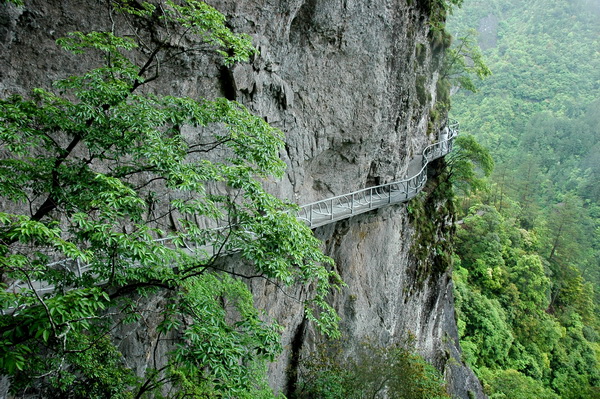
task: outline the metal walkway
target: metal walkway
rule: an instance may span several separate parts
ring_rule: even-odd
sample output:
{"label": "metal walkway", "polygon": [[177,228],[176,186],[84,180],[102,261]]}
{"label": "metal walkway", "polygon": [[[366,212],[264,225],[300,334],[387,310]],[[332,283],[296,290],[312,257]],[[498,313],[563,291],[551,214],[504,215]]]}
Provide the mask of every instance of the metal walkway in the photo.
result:
{"label": "metal walkway", "polygon": [[[301,206],[298,216],[299,220],[304,222],[311,228],[322,226],[372,210],[393,204],[405,202],[415,197],[425,186],[427,179],[427,167],[428,163],[449,153],[452,149],[453,140],[458,133],[459,123],[453,120],[440,135],[440,141],[425,148],[422,154],[412,159],[409,165],[406,179],[360,190],[350,193],[344,194]],[[51,292],[56,288],[46,281],[14,281],[6,290],[16,292],[23,288],[31,288],[39,295]],[[89,270],[90,266],[68,259],[63,259],[47,266],[50,267],[75,267],[78,277]],[[216,249],[211,246],[202,247],[210,254]],[[0,309],[0,314],[4,314],[15,309]],[[164,238],[157,241],[168,241],[170,238]]]}
{"label": "metal walkway", "polygon": [[344,194],[301,206],[298,219],[305,222],[311,228],[315,228],[395,203],[406,202],[416,196],[423,188],[427,180],[427,165],[432,161],[448,154],[452,149],[454,139],[458,133],[459,126],[457,121],[452,121],[447,130],[443,131],[438,142],[426,147],[422,154],[412,159],[408,168],[408,175],[406,179],[377,186],[365,188],[351,193]]}

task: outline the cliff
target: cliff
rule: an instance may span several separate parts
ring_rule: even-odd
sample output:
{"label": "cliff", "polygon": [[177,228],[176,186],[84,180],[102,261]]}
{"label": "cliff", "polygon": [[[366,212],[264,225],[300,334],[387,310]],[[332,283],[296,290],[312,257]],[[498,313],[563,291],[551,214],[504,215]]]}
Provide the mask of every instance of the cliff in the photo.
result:
{"label": "cliff", "polygon": [[[160,78],[161,90],[172,94],[212,98],[222,96],[239,101],[286,134],[286,145],[280,156],[289,165],[284,180],[267,183],[270,192],[300,204],[403,178],[412,157],[434,141],[442,118],[433,114],[440,63],[440,45],[432,39],[425,1],[282,0],[222,1],[208,1],[227,16],[233,31],[249,33],[260,52],[248,63],[225,69],[207,54],[187,56]],[[454,314],[450,266],[430,249],[442,244],[452,228],[447,199],[435,193],[435,172],[427,193],[410,205],[396,205],[315,229],[315,235],[322,240],[326,253],[332,257],[347,287],[332,296],[332,302],[340,315],[345,348],[350,356],[366,338],[381,346],[402,341],[409,333],[414,335],[418,351],[443,372],[454,395],[459,398],[484,397],[476,377],[461,363]],[[32,1],[21,7],[0,4],[0,33],[1,51],[0,97],[33,86],[48,86],[50,82],[85,67],[56,48],[53,41],[71,30],[100,29],[110,23],[101,4],[84,0],[58,2]],[[301,302],[302,289],[283,291],[259,279],[249,282],[260,306],[285,327],[283,334],[284,352],[270,368],[270,380],[276,389],[284,392],[293,382],[294,360],[313,350],[322,339],[304,319]],[[141,370],[150,353],[141,344],[153,340],[141,331],[128,331],[121,344],[131,363]],[[409,213],[409,206],[422,208],[417,217]],[[437,162],[438,172],[443,170],[443,161]]]}

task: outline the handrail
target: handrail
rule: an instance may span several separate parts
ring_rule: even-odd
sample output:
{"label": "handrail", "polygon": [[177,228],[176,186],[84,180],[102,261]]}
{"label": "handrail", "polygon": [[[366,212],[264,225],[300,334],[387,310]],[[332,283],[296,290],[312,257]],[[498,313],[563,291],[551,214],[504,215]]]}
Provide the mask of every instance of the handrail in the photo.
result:
{"label": "handrail", "polygon": [[405,202],[415,197],[423,188],[427,180],[427,167],[430,162],[446,155],[452,150],[452,144],[459,130],[459,123],[453,120],[441,134],[443,138],[439,141],[426,147],[422,153],[422,166],[419,172],[415,175],[402,180],[366,188],[349,193],[343,194],[301,206],[298,215],[298,219],[306,223],[311,229],[331,223],[391,204]]}
{"label": "handrail", "polygon": [[[426,147],[422,153],[421,169],[417,174],[406,179],[371,187],[332,197],[301,206],[297,218],[307,224],[311,229],[341,220],[378,208],[397,203],[405,202],[415,197],[423,188],[427,180],[427,167],[430,162],[446,155],[452,150],[452,143],[459,130],[459,125],[457,121],[451,121],[448,128],[444,130],[440,136],[445,138]],[[33,281],[39,287],[33,288],[39,294],[53,291],[55,287],[49,284],[44,285],[42,281]],[[17,291],[27,285],[24,281],[15,281],[8,287],[7,291]],[[77,260],[77,272],[80,276],[89,270],[90,265],[80,265]],[[49,265],[63,265],[67,267],[70,259],[65,259]],[[208,252],[212,249],[214,255],[215,248],[211,246],[201,247]],[[16,309],[1,309],[0,314],[5,314]],[[175,237],[165,237],[154,241],[167,241]],[[218,227],[209,230],[217,231],[225,228]]]}

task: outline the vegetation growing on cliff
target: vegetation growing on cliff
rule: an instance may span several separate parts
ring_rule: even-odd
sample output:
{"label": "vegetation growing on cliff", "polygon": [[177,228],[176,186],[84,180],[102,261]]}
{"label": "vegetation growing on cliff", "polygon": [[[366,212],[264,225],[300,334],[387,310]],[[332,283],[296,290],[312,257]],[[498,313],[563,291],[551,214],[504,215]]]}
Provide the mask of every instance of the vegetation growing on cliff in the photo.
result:
{"label": "vegetation growing on cliff", "polygon": [[[444,273],[451,264],[451,238],[454,233],[454,229],[451,221],[446,219],[446,216],[454,214],[453,191],[446,169],[439,175],[429,177],[429,187],[409,202],[407,207],[410,220],[415,229],[411,249],[411,255],[415,257],[417,266],[410,271],[414,287],[404,287],[408,296],[414,291],[422,289],[424,283],[430,279],[434,279]],[[433,173],[440,172],[436,168]]]}
{"label": "vegetation growing on cliff", "polygon": [[[255,308],[248,287],[238,278],[264,278],[281,285],[304,284],[313,286],[315,295],[306,300],[307,317],[327,334],[337,336],[337,317],[324,298],[341,281],[327,267],[332,261],[323,255],[311,231],[295,219],[294,207],[266,193],[259,181],[283,174],[284,164],[278,157],[283,134],[237,103],[221,99],[210,101],[151,94],[152,82],[161,77],[162,65],[182,55],[181,40],[193,46],[185,51],[217,51],[225,64],[246,60],[254,51],[247,36],[232,33],[225,25],[224,16],[200,1],[141,2],[124,0],[112,2],[105,19],[116,21],[109,32],[75,32],[57,42],[66,50],[84,57],[101,60],[97,68],[55,82],[53,91],[35,87],[27,98],[16,96],[0,100],[0,140],[3,148],[0,163],[0,196],[5,207],[0,215],[0,265],[2,276],[0,330],[0,373],[11,377],[11,389],[17,394],[25,392],[47,397],[92,398],[140,398],[151,393],[171,397],[272,397],[264,382],[264,365],[278,353],[280,327]],[[154,363],[140,378],[123,361],[115,334],[129,323],[144,323],[151,341],[145,351]],[[216,259],[231,252],[252,266],[249,276],[238,270],[223,270]],[[160,346],[169,351],[166,361],[156,357]],[[151,23],[152,34],[144,30]]]}
{"label": "vegetation growing on cliff", "polygon": [[300,380],[296,391],[290,398],[295,399],[361,399],[365,398],[414,399],[449,399],[443,379],[437,370],[416,353],[411,339],[407,339],[405,343],[382,347],[368,343],[363,343],[354,357],[344,359],[338,342],[327,347],[323,346],[302,361],[302,367],[299,373]]}
{"label": "vegetation growing on cliff", "polygon": [[600,135],[600,89],[597,85],[600,53],[586,50],[598,47],[600,9],[596,3],[587,1],[474,1],[468,2],[454,25],[457,30],[480,26],[480,40],[493,76],[482,83],[478,93],[459,92],[453,99],[454,116],[461,121],[461,126],[489,148],[497,164],[485,190],[461,196],[460,200],[461,218],[457,233],[455,282],[461,344],[467,361],[475,368],[491,398],[596,398],[600,391],[600,306],[600,207],[598,191],[597,139]]}

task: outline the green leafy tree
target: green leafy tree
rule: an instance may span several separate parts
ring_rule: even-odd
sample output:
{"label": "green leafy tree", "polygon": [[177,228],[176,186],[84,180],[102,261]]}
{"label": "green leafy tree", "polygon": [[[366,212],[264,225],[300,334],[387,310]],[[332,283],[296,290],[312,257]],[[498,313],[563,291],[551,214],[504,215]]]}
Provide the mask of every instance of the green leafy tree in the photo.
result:
{"label": "green leafy tree", "polygon": [[549,216],[547,225],[548,233],[547,239],[548,253],[547,257],[548,261],[563,263],[559,258],[573,263],[574,257],[583,252],[580,243],[583,239],[583,232],[581,227],[583,223],[583,217],[585,211],[579,198],[573,195],[566,195],[563,201],[554,206]]}
{"label": "green leafy tree", "polygon": [[461,6],[464,0],[416,0],[417,5],[423,8],[426,13],[430,15],[430,24],[435,28],[441,24],[445,21],[447,16],[452,13],[453,9],[457,8]]}
{"label": "green leafy tree", "polygon": [[[313,286],[315,295],[306,301],[307,317],[330,336],[337,336],[337,315],[324,300],[331,288],[341,284],[338,275],[327,268],[332,261],[319,250],[319,242],[295,216],[296,207],[264,191],[261,180],[282,176],[284,164],[278,157],[283,135],[239,104],[225,99],[199,100],[154,94],[152,84],[161,78],[162,67],[183,52],[175,43],[188,42],[187,51],[216,50],[226,65],[245,60],[255,52],[248,36],[233,33],[226,27],[224,15],[200,1],[136,2],[123,0],[111,2],[112,31],[74,32],[57,43],[67,51],[101,61],[97,68],[55,82],[53,90],[34,88],[28,97],[15,96],[0,100],[0,196],[6,205],[0,216],[0,270],[2,278],[0,329],[0,372],[11,377],[13,392],[36,392],[45,397],[134,398],[161,393],[171,397],[272,397],[264,383],[264,365],[278,354],[280,327],[254,307],[252,295],[240,278],[264,278],[279,285],[304,284]],[[140,376],[127,368],[111,334],[124,324],[136,322],[151,308],[159,322],[145,327],[158,342],[166,342],[168,355]],[[252,266],[249,273],[233,269],[219,259],[230,254]],[[162,298],[157,308],[150,295]],[[152,35],[141,28],[152,25]]]}
{"label": "green leafy tree", "polygon": [[486,178],[492,173],[494,166],[494,162],[488,150],[476,141],[472,135],[461,135],[454,139],[454,150],[446,157],[449,168],[449,178],[457,192],[465,196],[470,194],[487,188],[487,183]]}
{"label": "green leafy tree", "polygon": [[512,188],[514,196],[519,206],[518,218],[522,227],[530,229],[536,226],[536,219],[539,215],[540,203],[539,199],[542,185],[540,177],[541,175],[537,157],[529,155],[518,160],[519,165],[516,169],[516,177]]}
{"label": "green leafy tree", "polygon": [[560,399],[560,396],[549,389],[544,387],[531,377],[526,376],[514,369],[506,370],[484,370],[482,374],[488,382],[486,389],[490,395],[490,399],[527,399],[531,398],[548,399]]}
{"label": "green leafy tree", "polygon": [[476,93],[478,89],[476,84],[473,81],[473,77],[481,80],[493,74],[486,64],[482,53],[477,42],[477,32],[474,30],[469,30],[467,34],[460,36],[454,40],[454,44],[446,50],[444,61],[442,79],[448,79],[453,86]]}
{"label": "green leafy tree", "polygon": [[571,399],[596,398],[597,390],[600,385],[600,374],[596,353],[585,338],[583,332],[584,327],[581,316],[572,309],[561,315],[560,319],[566,330],[566,334],[562,337],[561,344],[554,352],[550,365],[553,371],[552,387],[565,398]]}
{"label": "green leafy tree", "polygon": [[456,276],[456,287],[455,291],[459,333],[461,338],[461,346],[463,350],[465,360],[476,369],[483,367],[501,367],[508,363],[510,351],[514,341],[514,337],[509,326],[506,312],[497,299],[491,299],[474,290],[469,289],[464,280]]}
{"label": "green leafy tree", "polygon": [[[454,281],[459,332],[464,355],[482,379],[491,397],[528,397],[531,391],[542,397],[592,398],[598,384],[597,361],[594,350],[596,338],[593,328],[595,323],[592,285],[584,281],[580,272],[567,258],[554,260],[547,258],[550,251],[546,237],[538,238],[541,233],[528,231],[520,227],[515,218],[506,219],[491,206],[472,207],[470,214],[458,222]],[[514,383],[509,385],[500,381],[514,376]],[[562,221],[557,217],[554,222],[560,227]]]}
{"label": "green leafy tree", "polygon": [[502,227],[504,221],[494,208],[482,206],[472,208],[471,214],[464,218],[456,235],[457,248],[456,253],[460,258],[461,267],[468,271],[468,281],[474,286],[485,292],[496,292],[504,286],[507,278],[505,267],[505,261],[502,255],[503,249],[507,244],[508,238]]}
{"label": "green leafy tree", "polygon": [[518,258],[515,266],[510,269],[510,278],[516,286],[520,294],[519,302],[526,309],[534,309],[545,310],[549,303],[550,279],[546,276],[542,261],[540,257],[536,255],[523,255]]}

